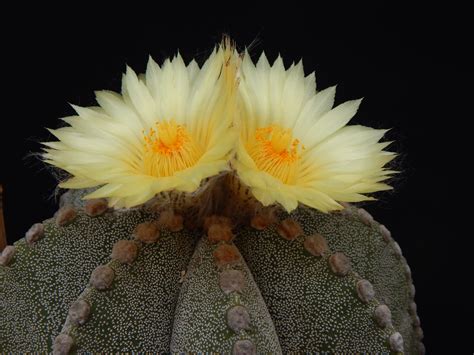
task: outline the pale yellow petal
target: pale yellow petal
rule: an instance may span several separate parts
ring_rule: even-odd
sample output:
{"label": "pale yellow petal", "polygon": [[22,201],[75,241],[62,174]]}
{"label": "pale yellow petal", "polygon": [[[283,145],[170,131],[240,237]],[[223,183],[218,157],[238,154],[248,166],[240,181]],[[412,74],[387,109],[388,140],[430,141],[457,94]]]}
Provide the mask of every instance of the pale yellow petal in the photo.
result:
{"label": "pale yellow petal", "polygon": [[304,143],[307,149],[311,149],[317,144],[347,124],[357,111],[362,100],[351,100],[353,101],[348,101],[340,105],[328,112],[323,116],[307,130],[305,135],[301,139]]}
{"label": "pale yellow petal", "polygon": [[336,90],[336,86],[333,86],[321,91],[307,100],[301,112],[297,118],[294,125],[294,130],[295,134],[302,137],[306,134],[306,130],[310,127],[327,112],[330,111],[334,103],[335,94]]}
{"label": "pale yellow petal", "polygon": [[128,65],[123,81],[122,95],[128,97],[134,108],[141,120],[144,127],[149,127],[153,125],[156,120],[157,116],[156,104],[146,85],[138,79],[137,75]]}
{"label": "pale yellow petal", "polygon": [[59,184],[59,187],[69,189],[78,189],[94,187],[100,184],[96,181],[91,179],[79,177],[73,177]]}

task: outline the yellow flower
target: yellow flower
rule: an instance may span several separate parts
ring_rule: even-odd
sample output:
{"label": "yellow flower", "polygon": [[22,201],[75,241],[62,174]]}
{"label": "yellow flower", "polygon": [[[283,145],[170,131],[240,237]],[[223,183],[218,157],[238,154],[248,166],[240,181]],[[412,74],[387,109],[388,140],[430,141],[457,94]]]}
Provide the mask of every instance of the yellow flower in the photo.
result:
{"label": "yellow flower", "polygon": [[233,164],[242,182],[251,188],[254,196],[264,205],[279,203],[289,212],[301,203],[325,212],[343,208],[337,201],[353,202],[374,199],[364,194],[392,188],[383,183],[394,171],[384,170],[384,165],[394,158],[394,153],[382,151],[390,142],[378,143],[387,130],[378,130],[358,125],[346,126],[359,107],[360,100],[349,101],[333,108],[335,87],[316,92],[314,73],[305,78],[301,62],[286,70],[280,56],[271,67],[264,53],[255,66],[246,52],[240,69],[239,99],[239,112],[240,136],[237,149],[237,156]]}
{"label": "yellow flower", "polygon": [[108,198],[110,206],[131,207],[144,203],[162,191],[174,190],[188,192],[194,192],[204,179],[227,169],[230,155],[235,145],[236,135],[231,128],[235,101],[237,58],[227,42],[213,52],[201,68],[192,60],[187,66],[179,55],[172,59],[165,61],[161,68],[150,58],[145,75],[139,78],[132,69],[128,68],[123,78],[122,95],[106,91],[97,92],[96,97],[100,107],[85,108],[74,106],[78,116],[63,118],[70,126],[50,131],[60,141],[43,143],[46,147],[44,157],[47,162],[70,173],[73,177],[59,185],[65,188],[82,188],[102,186],[85,198]]}

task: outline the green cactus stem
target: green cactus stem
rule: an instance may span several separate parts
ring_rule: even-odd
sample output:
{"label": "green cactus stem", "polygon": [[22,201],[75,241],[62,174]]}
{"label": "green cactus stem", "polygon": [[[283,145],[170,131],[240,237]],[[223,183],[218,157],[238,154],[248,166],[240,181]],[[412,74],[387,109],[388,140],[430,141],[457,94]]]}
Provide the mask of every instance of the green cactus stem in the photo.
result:
{"label": "green cactus stem", "polygon": [[201,228],[183,229],[191,217],[144,207],[126,210],[108,210],[101,199],[84,203],[79,192],[71,192],[62,198],[61,207],[53,218],[32,226],[23,239],[4,249],[0,261],[0,352],[53,352],[57,354],[96,352],[211,352],[236,354],[314,352],[423,353],[422,334],[414,300],[414,289],[410,271],[398,245],[385,227],[377,223],[364,210],[349,206],[341,213],[324,214],[302,206],[289,215],[273,208],[256,208],[252,201],[250,211],[228,210],[227,217],[209,215]]}

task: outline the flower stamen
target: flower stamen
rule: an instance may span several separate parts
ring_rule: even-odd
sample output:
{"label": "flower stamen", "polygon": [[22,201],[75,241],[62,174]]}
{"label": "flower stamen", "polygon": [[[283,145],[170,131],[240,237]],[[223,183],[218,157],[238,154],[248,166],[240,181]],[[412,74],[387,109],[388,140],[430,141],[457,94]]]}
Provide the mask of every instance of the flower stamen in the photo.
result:
{"label": "flower stamen", "polygon": [[251,156],[258,168],[279,179],[286,184],[290,184],[294,182],[296,166],[300,156],[299,151],[300,140],[293,138],[291,129],[285,129],[276,125],[256,129],[254,140],[248,148],[249,155]]}
{"label": "flower stamen", "polygon": [[148,134],[143,131],[144,141],[144,150],[143,167],[145,173],[153,176],[160,177],[172,176],[176,172],[189,168],[195,165],[203,153],[202,149],[197,145],[195,141],[186,129],[184,125],[177,124],[174,119],[155,123],[155,128],[150,128]]}

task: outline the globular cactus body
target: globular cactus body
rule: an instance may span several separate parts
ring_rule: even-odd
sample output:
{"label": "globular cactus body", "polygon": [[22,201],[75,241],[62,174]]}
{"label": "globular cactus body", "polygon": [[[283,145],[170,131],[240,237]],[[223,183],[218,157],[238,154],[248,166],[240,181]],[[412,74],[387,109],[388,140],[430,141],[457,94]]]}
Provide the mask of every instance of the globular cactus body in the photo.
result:
{"label": "globular cactus body", "polygon": [[325,214],[301,207],[289,215],[283,214],[265,224],[265,215],[255,222],[230,227],[207,226],[207,231],[173,228],[173,232],[159,221],[159,214],[144,208],[102,212],[97,216],[74,195],[68,198],[55,218],[43,222],[44,231],[30,242],[24,239],[15,243],[15,253],[5,265],[0,266],[0,351],[79,353],[104,351],[197,352],[215,352],[241,354],[313,351],[344,352],[422,352],[419,323],[413,298],[413,288],[408,266],[388,231],[356,208],[348,208],[342,213]]}
{"label": "globular cactus body", "polygon": [[[303,233],[292,240],[276,237],[283,227],[276,225],[259,232],[249,228],[242,231],[236,242],[258,284],[274,321],[284,353],[311,349],[333,352],[383,352],[391,350],[390,336],[397,332],[402,333],[406,350],[416,349],[419,345],[413,333],[415,317],[409,311],[414,298],[411,293],[412,281],[406,271],[408,266],[391,238],[383,237],[378,222],[360,218],[360,209],[348,208],[343,213],[325,214],[309,209],[301,208],[291,214],[291,219],[301,226]],[[391,321],[381,327],[377,320],[384,315],[376,316],[376,308],[385,304],[391,312]],[[325,247],[320,254],[315,250],[312,242],[316,236]]]}

